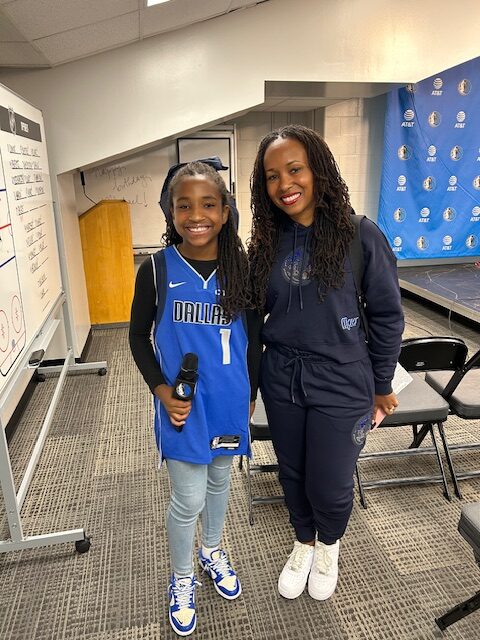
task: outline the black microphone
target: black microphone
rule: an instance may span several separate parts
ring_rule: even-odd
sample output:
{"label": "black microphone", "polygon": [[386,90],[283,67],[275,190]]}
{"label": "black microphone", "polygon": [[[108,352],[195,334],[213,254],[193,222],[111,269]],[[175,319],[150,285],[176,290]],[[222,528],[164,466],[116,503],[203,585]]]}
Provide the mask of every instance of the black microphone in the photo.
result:
{"label": "black microphone", "polygon": [[[187,401],[192,400],[195,393],[196,385],[198,377],[198,356],[193,353],[188,353],[183,356],[180,370],[176,378],[173,388],[172,397],[179,400]],[[175,429],[180,432],[184,425],[175,426]]]}

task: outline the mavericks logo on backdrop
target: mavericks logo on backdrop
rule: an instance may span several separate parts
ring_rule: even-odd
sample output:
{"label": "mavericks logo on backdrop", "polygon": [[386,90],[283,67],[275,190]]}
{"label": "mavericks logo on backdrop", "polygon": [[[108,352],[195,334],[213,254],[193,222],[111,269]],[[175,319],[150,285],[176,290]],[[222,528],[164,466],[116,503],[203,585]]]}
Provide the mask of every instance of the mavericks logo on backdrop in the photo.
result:
{"label": "mavericks logo on backdrop", "polygon": [[427,176],[423,181],[423,189],[427,191],[431,191],[435,189],[436,187],[436,181],[434,177],[432,176]]}
{"label": "mavericks logo on backdrop", "polygon": [[446,222],[450,222],[454,220],[456,216],[456,210],[452,207],[447,207],[443,212],[443,218]]}
{"label": "mavericks logo on backdrop", "polygon": [[411,157],[412,153],[410,148],[406,145],[404,144],[399,147],[397,154],[400,160],[407,160]]}
{"label": "mavericks logo on backdrop", "polygon": [[457,88],[459,94],[464,96],[469,94],[471,90],[471,81],[465,78],[458,83]]}
{"label": "mavericks logo on backdrop", "polygon": [[478,243],[478,238],[474,234],[470,234],[467,238],[465,242],[467,248],[472,249],[477,247]]}
{"label": "mavericks logo on backdrop", "polygon": [[456,161],[460,160],[463,156],[463,150],[461,146],[457,145],[455,145],[450,151],[450,158],[455,161]]}
{"label": "mavericks logo on backdrop", "polygon": [[429,243],[428,239],[424,236],[421,236],[417,239],[416,244],[417,248],[423,251],[427,249],[429,245]]}
{"label": "mavericks logo on backdrop", "polygon": [[441,121],[441,116],[440,112],[436,111],[433,111],[429,114],[428,119],[428,124],[432,127],[437,127],[440,125]]}

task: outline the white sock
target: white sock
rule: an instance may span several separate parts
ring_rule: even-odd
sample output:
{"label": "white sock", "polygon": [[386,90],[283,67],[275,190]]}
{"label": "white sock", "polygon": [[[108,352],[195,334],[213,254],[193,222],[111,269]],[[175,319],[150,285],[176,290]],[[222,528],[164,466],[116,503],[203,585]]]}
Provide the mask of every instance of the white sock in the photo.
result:
{"label": "white sock", "polygon": [[219,547],[217,546],[211,548],[207,547],[205,547],[202,543],[202,554],[204,558],[211,559],[212,557],[212,553],[216,551],[218,551]]}

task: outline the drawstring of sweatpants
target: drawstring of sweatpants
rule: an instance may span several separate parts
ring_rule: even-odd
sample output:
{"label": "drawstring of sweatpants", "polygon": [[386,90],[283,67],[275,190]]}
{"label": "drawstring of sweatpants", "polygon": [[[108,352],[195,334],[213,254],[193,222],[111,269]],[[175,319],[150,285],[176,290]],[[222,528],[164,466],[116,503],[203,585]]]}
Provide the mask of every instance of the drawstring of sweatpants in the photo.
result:
{"label": "drawstring of sweatpants", "polygon": [[297,354],[285,363],[285,368],[289,366],[293,366],[290,382],[290,391],[291,395],[292,403],[296,404],[295,399],[294,390],[294,386],[297,376],[298,366],[300,366],[300,386],[305,398],[307,394],[304,384],[303,373],[304,375],[304,363],[303,359],[301,355]]}

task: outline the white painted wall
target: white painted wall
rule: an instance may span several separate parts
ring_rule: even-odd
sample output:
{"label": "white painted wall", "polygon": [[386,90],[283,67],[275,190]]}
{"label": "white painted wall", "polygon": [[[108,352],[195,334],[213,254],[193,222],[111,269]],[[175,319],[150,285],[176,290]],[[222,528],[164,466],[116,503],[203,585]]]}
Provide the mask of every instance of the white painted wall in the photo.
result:
{"label": "white painted wall", "polygon": [[[413,82],[479,55],[478,26],[480,22],[480,5],[477,0],[458,0],[454,5],[436,0],[405,0],[400,4],[395,0],[294,0],[276,0],[177,31],[152,38],[89,58],[46,70],[3,72],[0,80],[44,110],[52,170],[57,174],[92,164],[203,126],[246,111],[263,101],[264,80],[287,80],[373,82]],[[462,24],[461,33],[451,32],[456,24]]]}

